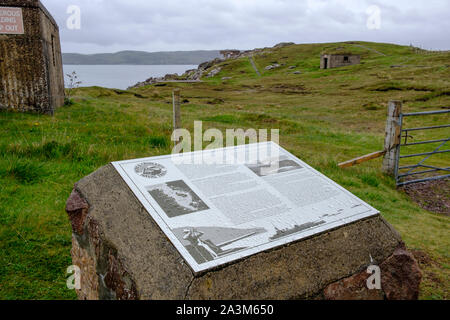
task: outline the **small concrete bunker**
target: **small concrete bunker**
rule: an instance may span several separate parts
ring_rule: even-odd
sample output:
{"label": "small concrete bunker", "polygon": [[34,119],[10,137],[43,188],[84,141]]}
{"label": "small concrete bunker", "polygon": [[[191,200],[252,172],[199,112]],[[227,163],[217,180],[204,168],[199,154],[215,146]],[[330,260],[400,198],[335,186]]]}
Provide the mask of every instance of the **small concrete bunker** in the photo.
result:
{"label": "small concrete bunker", "polygon": [[329,54],[326,53],[321,55],[321,59],[320,66],[321,69],[328,69],[348,66],[353,65],[360,64],[361,60],[361,56],[359,55],[349,53]]}
{"label": "small concrete bunker", "polygon": [[66,210],[72,224],[73,235],[72,261],[81,271],[81,287],[77,292],[79,299],[230,299],[234,300],[243,299],[417,299],[421,273],[413,256],[406,249],[399,235],[380,215],[376,210],[277,145],[272,144],[270,148],[280,148],[280,157],[261,157],[272,162],[259,161],[231,164],[199,164],[197,157],[221,156],[220,152],[243,151],[247,155],[261,154],[261,148],[266,144],[254,144],[249,146],[205,151],[184,155],[193,159],[192,163],[179,160],[172,155],[116,162],[102,168],[78,182],[67,202]]}
{"label": "small concrete bunker", "polygon": [[64,81],[59,31],[57,23],[39,0],[2,0],[0,4],[0,109],[21,112],[31,112],[53,114],[54,110],[64,104]]}
{"label": "small concrete bunker", "polygon": [[239,56],[241,52],[240,50],[224,50],[220,51],[220,53],[224,58],[225,59],[230,59],[235,58]]}

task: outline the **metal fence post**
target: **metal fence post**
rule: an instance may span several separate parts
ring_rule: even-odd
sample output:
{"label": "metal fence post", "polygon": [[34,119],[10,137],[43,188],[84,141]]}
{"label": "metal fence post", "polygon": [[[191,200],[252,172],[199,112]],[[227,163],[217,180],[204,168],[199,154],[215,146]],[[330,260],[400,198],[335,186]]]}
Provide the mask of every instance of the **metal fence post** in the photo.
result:
{"label": "metal fence post", "polygon": [[401,119],[402,107],[402,101],[390,101],[388,108],[388,115],[386,127],[386,131],[384,149],[386,152],[383,162],[383,166],[382,169],[384,173],[391,175],[395,175],[396,173],[397,164],[399,157],[401,139],[402,127]]}

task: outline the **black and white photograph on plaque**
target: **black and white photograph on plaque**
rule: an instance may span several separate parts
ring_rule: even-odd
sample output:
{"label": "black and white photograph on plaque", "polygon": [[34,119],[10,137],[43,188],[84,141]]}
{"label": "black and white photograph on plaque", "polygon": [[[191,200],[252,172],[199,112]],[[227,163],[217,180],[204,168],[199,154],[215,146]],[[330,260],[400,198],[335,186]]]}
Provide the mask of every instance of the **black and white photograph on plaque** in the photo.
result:
{"label": "black and white photograph on plaque", "polygon": [[198,264],[209,262],[227,255],[246,249],[248,247],[236,245],[238,241],[268,232],[263,228],[243,229],[212,227],[187,227],[173,230],[174,233]]}
{"label": "black and white photograph on plaque", "polygon": [[313,222],[306,223],[301,225],[295,225],[291,228],[281,229],[275,228],[276,232],[271,238],[270,236],[270,240],[273,241],[286,237],[293,235],[312,228],[317,227],[326,223],[326,221],[322,220],[321,221]]}
{"label": "black and white photograph on plaque", "polygon": [[274,160],[270,160],[262,162],[259,162],[255,164],[247,164],[246,166],[256,174],[260,177],[268,176],[271,175],[296,170],[304,168],[299,164],[285,156],[282,156],[278,159]]}
{"label": "black and white photograph on plaque", "polygon": [[210,209],[191,188],[182,180],[178,180],[153,186],[148,186],[146,189],[170,219],[171,218],[202,211]]}

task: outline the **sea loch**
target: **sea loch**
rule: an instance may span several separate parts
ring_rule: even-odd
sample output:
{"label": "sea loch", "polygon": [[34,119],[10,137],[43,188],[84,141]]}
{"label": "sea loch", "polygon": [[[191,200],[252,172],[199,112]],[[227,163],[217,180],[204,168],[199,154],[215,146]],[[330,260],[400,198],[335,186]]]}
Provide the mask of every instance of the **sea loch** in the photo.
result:
{"label": "sea loch", "polygon": [[176,73],[180,75],[190,69],[196,69],[197,65],[64,65],[65,83],[68,87],[68,81],[67,74],[72,73],[74,70],[78,76],[79,81],[81,81],[81,87],[97,86],[124,90],[137,83],[145,80],[151,77],[161,77],[167,74],[172,74]]}

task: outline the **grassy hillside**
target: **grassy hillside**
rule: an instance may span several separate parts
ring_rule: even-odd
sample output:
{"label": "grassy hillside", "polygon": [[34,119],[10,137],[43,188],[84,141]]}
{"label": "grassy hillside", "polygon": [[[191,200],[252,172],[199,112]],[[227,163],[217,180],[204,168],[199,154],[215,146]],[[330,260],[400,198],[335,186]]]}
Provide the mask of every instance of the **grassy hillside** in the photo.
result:
{"label": "grassy hillside", "polygon": [[219,51],[209,51],[189,51],[167,52],[154,52],[128,51],[113,53],[94,54],[88,55],[73,53],[63,53],[63,63],[70,65],[197,65],[206,61],[212,60],[221,56]]}
{"label": "grassy hillside", "polygon": [[[434,110],[450,106],[450,53],[420,53],[408,47],[373,43],[335,44],[296,45],[277,49],[268,49],[253,58],[263,76],[257,76],[248,58],[225,61],[218,75],[201,83],[156,85],[129,91],[116,91],[95,87],[75,90],[74,105],[60,108],[53,117],[0,112],[0,295],[0,299],[74,299],[75,294],[65,288],[65,269],[70,265],[71,229],[64,211],[65,202],[75,182],[110,161],[160,155],[170,153],[171,117],[171,93],[174,87],[182,88],[183,103],[183,125],[192,132],[194,120],[204,120],[204,128],[280,128],[282,146],[381,211],[384,217],[400,232],[408,247],[424,256],[421,266],[424,276],[421,292],[421,299],[450,299],[449,268],[449,217],[423,210],[402,191],[396,189],[394,180],[380,173],[381,159],[344,170],[337,167],[338,162],[381,149],[383,144],[387,102],[392,98],[405,101],[405,111]],[[340,48],[362,55],[363,64],[333,70],[319,70],[319,54],[325,50],[334,50]],[[450,120],[432,116],[421,121],[426,125]],[[448,164],[448,155],[441,155],[434,161]],[[269,71],[264,68],[274,62],[283,66]],[[448,137],[449,131],[444,129],[439,135]],[[414,139],[430,138],[431,132]],[[223,82],[222,77],[233,77]]]}

